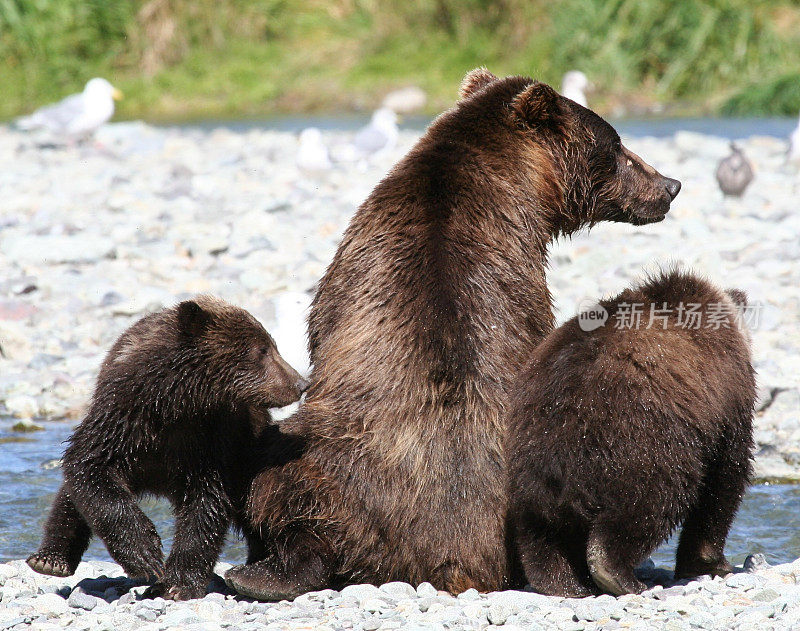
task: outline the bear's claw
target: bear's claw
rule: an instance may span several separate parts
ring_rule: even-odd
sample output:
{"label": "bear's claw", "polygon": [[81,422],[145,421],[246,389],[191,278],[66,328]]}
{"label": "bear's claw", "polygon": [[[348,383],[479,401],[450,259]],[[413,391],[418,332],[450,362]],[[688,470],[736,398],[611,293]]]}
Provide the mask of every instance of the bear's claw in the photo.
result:
{"label": "bear's claw", "polygon": [[34,571],[41,574],[59,577],[66,577],[72,575],[77,568],[72,566],[63,556],[55,553],[37,553],[30,556],[26,561],[29,567]]}

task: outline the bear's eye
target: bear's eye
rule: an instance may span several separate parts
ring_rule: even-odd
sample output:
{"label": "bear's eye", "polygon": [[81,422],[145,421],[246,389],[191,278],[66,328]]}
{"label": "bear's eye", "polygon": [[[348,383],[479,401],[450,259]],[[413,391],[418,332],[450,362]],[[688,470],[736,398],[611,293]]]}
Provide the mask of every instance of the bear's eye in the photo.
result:
{"label": "bear's eye", "polygon": [[631,167],[633,164],[632,160],[629,158],[627,158],[626,161],[626,165],[627,167]]}

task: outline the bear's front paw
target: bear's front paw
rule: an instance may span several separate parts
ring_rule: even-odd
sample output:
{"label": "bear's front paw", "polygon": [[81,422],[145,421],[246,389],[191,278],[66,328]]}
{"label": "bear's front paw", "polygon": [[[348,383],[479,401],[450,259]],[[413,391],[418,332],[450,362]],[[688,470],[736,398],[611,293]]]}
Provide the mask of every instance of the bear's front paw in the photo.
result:
{"label": "bear's front paw", "polygon": [[66,557],[58,553],[37,552],[29,557],[26,562],[31,569],[38,573],[58,577],[64,577],[71,576],[77,568],[77,564],[72,565]]}

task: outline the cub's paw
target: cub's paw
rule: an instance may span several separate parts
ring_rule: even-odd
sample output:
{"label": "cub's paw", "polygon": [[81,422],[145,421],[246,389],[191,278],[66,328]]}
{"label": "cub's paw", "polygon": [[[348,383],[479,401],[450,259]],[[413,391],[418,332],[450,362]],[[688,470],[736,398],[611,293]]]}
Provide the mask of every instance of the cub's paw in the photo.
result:
{"label": "cub's paw", "polygon": [[268,601],[291,600],[306,591],[294,582],[288,581],[279,574],[275,573],[273,568],[264,561],[248,565],[241,565],[233,567],[226,572],[224,579],[228,587],[243,596],[262,601]]}
{"label": "cub's paw", "polygon": [[141,598],[148,599],[153,599],[159,597],[169,600],[179,601],[203,598],[206,593],[206,588],[201,586],[191,585],[173,585],[169,586],[162,582],[158,582],[149,587],[143,594]]}
{"label": "cub's paw", "polygon": [[175,601],[196,599],[203,598],[206,594],[206,588],[203,586],[175,585],[167,589],[163,597],[166,599]]}
{"label": "cub's paw", "polygon": [[587,555],[587,561],[590,575],[595,584],[604,592],[616,596],[627,594],[639,594],[647,588],[646,584],[638,580],[633,573],[633,567],[627,568],[615,568],[608,560],[605,550],[596,545],[589,544]]}
{"label": "cub's paw", "polygon": [[724,576],[733,572],[734,568],[724,557],[721,559],[714,560],[704,559],[697,559],[690,562],[677,563],[675,569],[674,575],[676,580],[687,578],[691,578],[704,575],[717,576]]}
{"label": "cub's paw", "polygon": [[647,589],[647,585],[634,577],[631,570],[629,577],[623,574],[610,571],[607,568],[595,565],[590,565],[590,575],[597,586],[604,592],[615,596],[619,596],[627,594],[638,594]]}
{"label": "cub's paw", "polygon": [[58,577],[64,577],[71,576],[77,568],[77,563],[73,565],[69,561],[65,556],[58,553],[37,552],[29,557],[26,562],[31,569],[38,573]]}

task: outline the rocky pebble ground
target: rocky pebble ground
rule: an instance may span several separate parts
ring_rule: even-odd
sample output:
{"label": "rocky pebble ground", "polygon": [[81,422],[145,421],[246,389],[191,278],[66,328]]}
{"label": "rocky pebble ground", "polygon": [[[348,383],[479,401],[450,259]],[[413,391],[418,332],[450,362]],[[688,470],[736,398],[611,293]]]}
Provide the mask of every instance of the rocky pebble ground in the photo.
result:
{"label": "rocky pebble ground", "polygon": [[[443,631],[447,629],[482,629],[585,631],[622,629],[675,631],[685,629],[760,631],[800,629],[800,562],[770,567],[757,556],[746,559],[744,567],[727,576],[672,583],[669,573],[646,564],[639,572],[651,588],[641,594],[616,598],[607,595],[580,599],[566,599],[522,591],[510,591],[482,594],[472,589],[456,596],[437,590],[428,582],[418,586],[397,582],[380,585],[351,585],[339,591],[327,590],[305,594],[290,602],[258,603],[226,593],[225,585],[217,576],[205,598],[181,602],[140,599],[145,587],[124,577],[118,565],[105,562],[82,563],[73,578],[52,578],[33,573],[21,560],[0,565],[0,630],[46,629],[74,629],[119,631],[177,629],[212,631],[218,629],[265,630],[373,631],[393,629],[420,631]],[[228,566],[220,563],[215,570],[221,574]]]}

